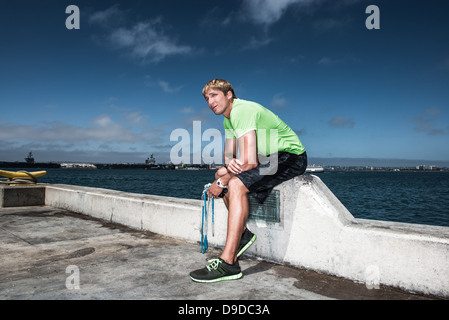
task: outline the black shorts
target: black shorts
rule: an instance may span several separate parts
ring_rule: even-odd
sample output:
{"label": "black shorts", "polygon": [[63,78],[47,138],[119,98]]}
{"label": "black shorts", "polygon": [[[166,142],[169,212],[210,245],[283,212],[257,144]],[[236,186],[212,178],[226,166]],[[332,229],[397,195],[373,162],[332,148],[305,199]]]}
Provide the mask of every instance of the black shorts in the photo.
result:
{"label": "black shorts", "polygon": [[268,158],[272,159],[277,156],[277,164],[272,160],[271,162],[267,163],[259,161],[258,167],[241,173],[236,175],[255,198],[261,203],[263,203],[275,186],[302,174],[306,171],[307,165],[307,155],[305,151],[302,155],[297,155],[286,152],[279,152],[281,153],[270,155]]}

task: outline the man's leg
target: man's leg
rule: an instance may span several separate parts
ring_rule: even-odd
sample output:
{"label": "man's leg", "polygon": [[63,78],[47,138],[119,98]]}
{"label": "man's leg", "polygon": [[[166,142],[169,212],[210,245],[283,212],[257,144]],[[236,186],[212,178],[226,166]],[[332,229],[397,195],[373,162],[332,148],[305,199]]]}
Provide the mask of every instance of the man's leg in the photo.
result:
{"label": "man's leg", "polygon": [[215,174],[215,180],[216,180],[221,177],[227,174],[228,171],[227,171],[226,167],[222,167],[218,169]]}
{"label": "man's leg", "polygon": [[228,193],[225,202],[228,208],[228,217],[227,238],[224,250],[221,256],[222,259],[229,264],[234,264],[237,259],[237,253],[242,233],[244,232],[249,213],[248,196],[249,191],[239,179],[234,177],[228,182]]}
{"label": "man's leg", "polygon": [[[215,180],[216,180],[227,174],[228,171],[227,171],[226,167],[221,167],[220,170],[219,168],[215,174]],[[226,195],[223,198],[223,200],[227,209],[229,209],[229,203],[228,194],[224,194]]]}
{"label": "man's leg", "polygon": [[228,209],[228,219],[227,238],[225,247],[220,258],[209,260],[209,264],[204,268],[190,272],[190,277],[193,281],[209,283],[226,280],[233,280],[241,278],[243,275],[237,259],[237,254],[241,255],[255,240],[257,236],[248,231],[242,234],[246,228],[246,223],[249,213],[249,208],[247,195],[249,191],[238,177],[233,177],[228,183],[228,192],[223,199]]}

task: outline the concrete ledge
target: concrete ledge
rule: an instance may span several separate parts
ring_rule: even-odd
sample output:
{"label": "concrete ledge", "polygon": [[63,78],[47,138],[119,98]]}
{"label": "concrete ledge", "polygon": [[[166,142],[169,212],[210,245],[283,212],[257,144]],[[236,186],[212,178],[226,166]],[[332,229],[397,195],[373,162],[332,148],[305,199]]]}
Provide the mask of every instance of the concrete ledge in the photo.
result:
{"label": "concrete ledge", "polygon": [[88,215],[111,222],[117,223],[141,230],[150,231],[159,234],[183,240],[194,241],[199,239],[198,233],[200,229],[201,217],[201,200],[195,200],[136,194],[104,189],[62,185],[47,185],[46,204],[53,207],[60,208]]}
{"label": "concrete ledge", "polygon": [[318,177],[306,176],[301,179],[294,179],[280,186],[281,193],[285,197],[280,211],[284,213],[284,225],[278,230],[271,230],[262,235],[270,240],[264,244],[257,242],[253,249],[255,254],[281,262],[343,277],[357,281],[364,282],[373,287],[383,284],[404,289],[410,291],[445,296],[449,294],[449,228],[400,223],[355,219]]}
{"label": "concrete ledge", "polygon": [[[270,223],[251,219],[247,226],[259,237],[247,253],[274,262],[284,263],[346,278],[364,283],[375,288],[381,284],[400,288],[409,291],[448,297],[449,295],[449,228],[355,219],[317,176],[306,175],[290,180],[277,187],[281,194],[281,218],[279,223]],[[53,207],[65,209],[85,214],[138,229],[145,230],[191,242],[199,242],[201,233],[201,201],[175,198],[134,194],[102,189],[62,185],[46,185],[45,204]],[[222,201],[215,202],[215,224],[208,220],[208,233],[209,245],[220,247],[224,245],[226,237],[227,211]]]}
{"label": "concrete ledge", "polygon": [[45,186],[41,185],[19,186],[11,186],[0,184],[0,208],[12,207],[31,206],[39,206],[45,204]]}

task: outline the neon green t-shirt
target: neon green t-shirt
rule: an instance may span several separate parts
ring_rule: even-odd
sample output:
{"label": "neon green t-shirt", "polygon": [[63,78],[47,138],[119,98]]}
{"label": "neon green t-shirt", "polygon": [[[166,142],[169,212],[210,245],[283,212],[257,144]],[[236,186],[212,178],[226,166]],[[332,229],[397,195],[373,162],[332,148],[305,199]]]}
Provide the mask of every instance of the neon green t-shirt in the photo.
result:
{"label": "neon green t-shirt", "polygon": [[226,139],[238,139],[254,129],[257,137],[257,153],[267,156],[277,152],[287,152],[299,155],[304,153],[305,149],[299,138],[291,128],[276,115],[271,111],[256,103],[239,99],[234,99],[233,105],[229,119],[225,117],[223,122]]}

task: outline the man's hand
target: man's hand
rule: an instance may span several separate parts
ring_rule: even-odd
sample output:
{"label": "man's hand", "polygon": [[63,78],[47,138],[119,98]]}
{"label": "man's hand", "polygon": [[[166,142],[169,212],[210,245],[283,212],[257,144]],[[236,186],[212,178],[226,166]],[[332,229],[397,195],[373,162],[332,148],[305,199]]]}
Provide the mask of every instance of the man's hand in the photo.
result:
{"label": "man's hand", "polygon": [[227,167],[228,171],[232,173],[233,174],[239,174],[243,171],[242,168],[243,163],[239,160],[234,158],[234,159],[231,160]]}
{"label": "man's hand", "polygon": [[220,196],[224,189],[218,186],[216,182],[216,180],[209,188],[207,192],[208,197],[217,199]]}

